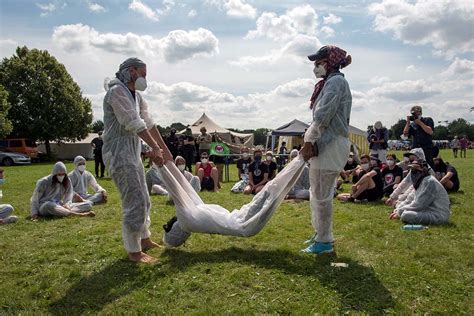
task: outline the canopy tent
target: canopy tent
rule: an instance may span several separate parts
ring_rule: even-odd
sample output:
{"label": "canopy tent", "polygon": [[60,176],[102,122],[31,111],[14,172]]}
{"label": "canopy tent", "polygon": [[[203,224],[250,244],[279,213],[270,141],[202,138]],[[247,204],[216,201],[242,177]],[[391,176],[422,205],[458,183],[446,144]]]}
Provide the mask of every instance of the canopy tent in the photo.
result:
{"label": "canopy tent", "polygon": [[[226,144],[229,148],[231,152],[236,154],[240,153],[240,147],[242,146],[253,147],[254,137],[253,133],[247,134],[234,132],[220,126],[210,118],[204,113],[203,113],[201,117],[194,123],[190,126],[193,136],[197,136],[201,134],[200,129],[204,126],[209,134],[216,134],[219,140]],[[184,133],[185,129],[179,132]]]}
{"label": "canopy tent", "polygon": [[[294,119],[294,120],[274,130],[267,135],[267,149],[270,135],[271,137],[271,148],[275,149],[276,137],[280,137],[279,142],[279,147],[281,144],[284,140],[287,144],[287,148],[291,149],[292,148],[299,145],[303,142],[303,136],[305,132],[309,125],[301,121]],[[367,136],[365,132],[353,126],[349,125],[349,138],[352,144],[358,147],[356,151],[360,154],[364,154],[369,152],[368,143],[366,137]]]}

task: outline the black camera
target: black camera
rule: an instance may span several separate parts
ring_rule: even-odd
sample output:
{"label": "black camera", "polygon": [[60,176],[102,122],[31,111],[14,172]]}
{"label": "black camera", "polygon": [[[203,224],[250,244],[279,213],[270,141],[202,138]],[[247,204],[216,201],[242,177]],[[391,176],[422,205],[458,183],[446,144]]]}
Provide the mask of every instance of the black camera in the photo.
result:
{"label": "black camera", "polygon": [[409,120],[412,121],[416,120],[418,117],[417,115],[416,117],[416,115],[412,113],[412,114],[413,115],[409,116]]}

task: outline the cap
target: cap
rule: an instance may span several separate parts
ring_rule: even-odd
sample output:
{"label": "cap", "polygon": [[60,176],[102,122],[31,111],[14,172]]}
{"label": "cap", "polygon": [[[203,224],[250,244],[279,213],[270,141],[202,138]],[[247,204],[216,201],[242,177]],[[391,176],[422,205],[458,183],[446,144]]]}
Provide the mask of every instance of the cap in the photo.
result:
{"label": "cap", "polygon": [[327,46],[323,46],[314,54],[308,56],[308,58],[310,61],[314,61],[328,58],[329,56],[329,47]]}

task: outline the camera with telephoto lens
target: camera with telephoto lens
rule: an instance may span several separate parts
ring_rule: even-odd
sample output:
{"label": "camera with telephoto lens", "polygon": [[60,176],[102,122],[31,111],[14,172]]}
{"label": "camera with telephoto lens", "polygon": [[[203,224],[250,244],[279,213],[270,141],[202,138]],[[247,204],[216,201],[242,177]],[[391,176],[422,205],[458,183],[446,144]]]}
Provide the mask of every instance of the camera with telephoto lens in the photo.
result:
{"label": "camera with telephoto lens", "polygon": [[411,116],[409,116],[409,120],[412,121],[416,120],[418,117],[419,116],[416,116],[413,112]]}

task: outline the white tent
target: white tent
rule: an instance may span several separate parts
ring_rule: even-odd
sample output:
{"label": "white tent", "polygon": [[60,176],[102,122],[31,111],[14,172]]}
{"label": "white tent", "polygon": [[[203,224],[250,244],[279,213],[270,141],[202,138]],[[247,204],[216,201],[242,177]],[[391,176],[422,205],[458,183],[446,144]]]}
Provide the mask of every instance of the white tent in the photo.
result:
{"label": "white tent", "polygon": [[[227,144],[232,153],[239,153],[241,146],[253,147],[254,138],[253,134],[236,133],[220,126],[210,118],[204,113],[203,113],[201,117],[194,123],[190,126],[193,136],[197,136],[201,134],[200,129],[204,126],[210,135],[217,134],[219,140]],[[185,129],[179,132],[184,133]]]}
{"label": "white tent", "polygon": [[[76,156],[80,155],[89,160],[93,159],[93,150],[91,144],[92,140],[96,137],[98,137],[98,133],[90,133],[85,139],[78,141],[74,142],[52,143],[50,144],[52,153],[57,159],[64,160],[73,160]],[[39,144],[39,150],[43,152],[47,152],[44,144]]]}

